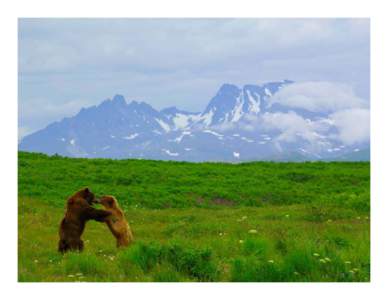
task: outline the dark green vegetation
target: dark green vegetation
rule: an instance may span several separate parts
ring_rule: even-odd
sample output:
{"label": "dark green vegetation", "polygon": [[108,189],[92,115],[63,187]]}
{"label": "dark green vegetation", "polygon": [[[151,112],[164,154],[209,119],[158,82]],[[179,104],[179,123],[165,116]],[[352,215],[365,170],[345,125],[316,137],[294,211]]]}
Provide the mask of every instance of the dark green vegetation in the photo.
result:
{"label": "dark green vegetation", "polygon": [[[138,160],[74,159],[19,152],[19,281],[369,281],[370,243],[369,227],[370,165],[365,162],[347,162],[281,163],[261,162],[238,164],[165,162]],[[59,223],[63,215],[66,198],[74,192],[87,185],[98,195],[111,194],[117,197],[135,234],[136,243],[126,250],[116,250],[114,240],[105,224],[89,221],[84,235],[85,249],[83,253],[69,253],[63,256],[56,252]]]}

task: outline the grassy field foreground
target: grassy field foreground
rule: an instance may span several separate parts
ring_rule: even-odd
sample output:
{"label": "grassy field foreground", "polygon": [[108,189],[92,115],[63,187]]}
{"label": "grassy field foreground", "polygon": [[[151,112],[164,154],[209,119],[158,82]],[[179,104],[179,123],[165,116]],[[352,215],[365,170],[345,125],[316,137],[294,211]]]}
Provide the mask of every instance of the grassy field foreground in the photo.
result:
{"label": "grassy field foreground", "polygon": [[[370,281],[369,163],[296,163],[198,164],[133,160],[93,160],[52,157],[37,154],[19,153],[19,254],[19,281],[310,281]],[[136,242],[126,250],[116,250],[114,240],[105,224],[90,221],[84,233],[85,251],[81,253],[69,253],[63,256],[57,253],[58,225],[63,215],[66,197],[82,186],[88,186],[99,195],[106,194],[116,195],[134,232]]]}

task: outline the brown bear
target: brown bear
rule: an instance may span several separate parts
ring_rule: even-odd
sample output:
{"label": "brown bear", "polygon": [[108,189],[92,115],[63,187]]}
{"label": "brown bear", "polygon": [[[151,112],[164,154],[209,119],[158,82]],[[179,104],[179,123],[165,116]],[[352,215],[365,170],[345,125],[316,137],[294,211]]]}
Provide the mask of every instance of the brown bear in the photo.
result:
{"label": "brown bear", "polygon": [[104,222],[106,217],[108,217],[111,213],[105,210],[99,210],[92,207],[93,203],[97,203],[97,200],[92,192],[88,188],[84,188],[72,195],[67,201],[67,207],[65,215],[60,224],[59,233],[60,240],[58,246],[58,251],[63,253],[69,250],[74,250],[83,251],[83,241],[81,240],[81,236],[84,230],[86,222],[92,219],[100,222]]}
{"label": "brown bear", "polygon": [[99,199],[99,203],[102,204],[107,211],[111,212],[111,215],[105,219],[105,222],[116,239],[116,247],[125,247],[129,245],[133,240],[133,235],[128,223],[125,218],[125,216],[123,212],[119,206],[116,198],[112,196],[106,195]]}

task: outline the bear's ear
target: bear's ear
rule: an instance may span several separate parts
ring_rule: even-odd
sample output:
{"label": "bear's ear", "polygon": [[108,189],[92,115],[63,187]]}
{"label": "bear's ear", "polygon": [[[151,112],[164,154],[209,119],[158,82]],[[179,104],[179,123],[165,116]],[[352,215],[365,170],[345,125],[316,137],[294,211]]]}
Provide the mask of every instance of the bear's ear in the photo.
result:
{"label": "bear's ear", "polygon": [[87,187],[83,190],[84,197],[88,197],[91,193],[90,189]]}
{"label": "bear's ear", "polygon": [[74,198],[72,198],[68,199],[68,203],[67,201],[68,205],[73,205],[75,202]]}

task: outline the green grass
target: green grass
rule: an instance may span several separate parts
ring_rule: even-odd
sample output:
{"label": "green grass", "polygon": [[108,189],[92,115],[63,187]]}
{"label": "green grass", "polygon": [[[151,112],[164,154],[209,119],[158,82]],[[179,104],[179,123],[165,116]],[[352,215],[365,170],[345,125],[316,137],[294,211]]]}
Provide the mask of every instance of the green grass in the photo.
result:
{"label": "green grass", "polygon": [[[74,159],[19,152],[19,236],[19,281],[243,281],[370,281],[370,226],[369,222],[370,166],[367,162],[303,163],[282,163],[260,162],[239,164],[166,162],[139,160]],[[105,224],[89,221],[83,236],[85,247],[84,253],[57,254],[58,226],[63,215],[66,198],[75,191],[87,185],[99,195],[111,194],[117,197],[133,230],[136,242],[126,250],[116,250],[114,239]]]}

